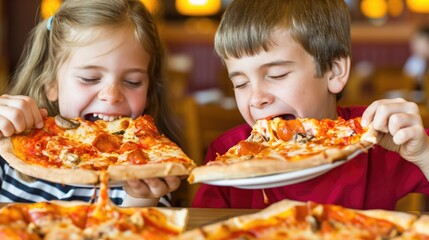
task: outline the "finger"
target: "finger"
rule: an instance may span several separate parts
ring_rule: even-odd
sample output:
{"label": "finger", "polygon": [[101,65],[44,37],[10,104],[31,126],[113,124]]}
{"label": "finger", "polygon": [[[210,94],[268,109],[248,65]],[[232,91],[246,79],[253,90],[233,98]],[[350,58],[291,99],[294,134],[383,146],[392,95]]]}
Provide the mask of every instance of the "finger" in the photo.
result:
{"label": "finger", "polygon": [[407,113],[411,116],[412,114],[416,115],[420,113],[417,105],[413,102],[399,101],[401,102],[395,101],[388,101],[383,103],[378,106],[373,119],[373,127],[377,130],[385,133],[389,132],[389,122],[391,121],[391,117],[399,113]]}
{"label": "finger", "polygon": [[[420,136],[426,137],[426,135],[421,133],[424,133],[424,129],[423,128],[418,126],[419,125],[411,125],[405,128],[402,128],[396,132],[393,136],[393,142],[397,145],[402,145],[406,143],[411,140],[417,136],[422,135]],[[423,141],[418,141],[418,143],[422,142]]]}
{"label": "finger", "polygon": [[174,176],[168,176],[170,177],[165,177],[164,180],[168,187],[169,191],[169,192],[174,191],[179,188],[179,187],[181,183],[181,178]]}
{"label": "finger", "polygon": [[25,130],[26,129],[26,125],[23,114],[21,111],[6,105],[0,105],[1,121],[1,126],[0,128],[3,134],[3,135],[8,137],[14,134],[15,133],[19,133]]}
{"label": "finger", "polygon": [[[8,119],[3,116],[0,115],[0,136],[8,137],[12,136],[15,132],[15,129],[12,123]],[[2,111],[1,109],[0,107],[0,111]]]}
{"label": "finger", "polygon": [[[16,96],[17,99],[21,99],[26,108],[28,106],[29,111],[24,111],[24,116],[26,121],[27,127],[28,128],[30,128],[34,126],[37,128],[42,128],[43,126],[43,118],[42,113],[34,99],[30,97],[26,96]],[[47,115],[47,111],[45,110],[46,111],[46,115]]]}
{"label": "finger", "polygon": [[[43,119],[44,118],[48,117],[48,113],[47,109],[42,108],[41,110],[40,108],[40,112]],[[43,124],[43,120],[42,118],[42,122]]]}
{"label": "finger", "polygon": [[422,130],[423,129],[423,125],[421,117],[419,114],[400,113],[396,113],[391,115],[389,119],[388,126],[389,132],[393,135],[398,131],[401,129],[411,126],[421,126]]}
{"label": "finger", "polygon": [[168,190],[167,183],[162,180],[163,179],[156,178],[153,178],[149,179],[144,179],[143,181],[148,185],[153,196],[157,197],[161,197],[167,193],[168,193]]}
{"label": "finger", "polygon": [[400,103],[405,102],[405,100],[400,98],[396,98],[398,99],[383,99],[375,101],[367,107],[362,116],[362,120],[361,122],[362,126],[367,127],[374,119],[376,114],[379,110],[380,107],[387,104],[396,103]]}
{"label": "finger", "polygon": [[18,115],[10,116],[11,118],[14,117],[18,119],[11,119],[14,124],[16,120],[19,121],[21,126],[21,119],[24,119],[25,125],[25,129],[17,129],[19,132],[33,127],[34,126],[39,128],[43,127],[43,119],[40,111],[34,99],[30,97],[26,96],[15,96],[3,95],[2,98],[3,99],[2,104],[7,106],[13,109],[18,113],[18,112],[23,115]]}
{"label": "finger", "polygon": [[168,188],[166,182],[165,183],[162,179],[156,178],[149,178],[151,179],[137,180],[127,181],[128,186],[125,186],[125,190],[126,190],[128,194],[134,197],[158,198],[168,193]]}
{"label": "finger", "polygon": [[129,195],[136,198],[145,197],[149,198],[152,197],[152,194],[150,190],[149,186],[139,180],[129,180],[124,184],[123,188],[127,193]]}
{"label": "finger", "polygon": [[17,132],[21,132],[28,128],[26,126],[32,127],[34,122],[31,117],[27,117],[27,115],[31,115],[31,106],[22,99],[17,96],[3,95],[1,103],[2,105],[2,115],[4,116],[12,122],[16,131]]}

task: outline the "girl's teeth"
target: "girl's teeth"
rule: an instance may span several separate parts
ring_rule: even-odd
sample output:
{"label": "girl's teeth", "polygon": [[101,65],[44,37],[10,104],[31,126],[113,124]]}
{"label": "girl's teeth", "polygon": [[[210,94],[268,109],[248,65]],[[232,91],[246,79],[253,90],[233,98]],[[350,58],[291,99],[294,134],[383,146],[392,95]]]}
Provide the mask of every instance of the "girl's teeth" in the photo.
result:
{"label": "girl's teeth", "polygon": [[104,116],[103,114],[99,114],[95,113],[92,115],[97,118],[101,119],[105,121],[113,121],[120,118],[120,116]]}

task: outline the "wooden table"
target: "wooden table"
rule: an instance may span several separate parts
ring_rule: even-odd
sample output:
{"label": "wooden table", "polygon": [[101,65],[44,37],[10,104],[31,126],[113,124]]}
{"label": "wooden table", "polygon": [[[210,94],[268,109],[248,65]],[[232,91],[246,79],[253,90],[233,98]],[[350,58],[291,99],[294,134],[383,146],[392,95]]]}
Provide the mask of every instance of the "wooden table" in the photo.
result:
{"label": "wooden table", "polygon": [[187,230],[193,229],[199,227],[209,224],[215,223],[221,221],[234,217],[242,215],[254,213],[260,211],[259,209],[231,209],[199,208],[188,208],[189,212],[189,217],[187,226]]}

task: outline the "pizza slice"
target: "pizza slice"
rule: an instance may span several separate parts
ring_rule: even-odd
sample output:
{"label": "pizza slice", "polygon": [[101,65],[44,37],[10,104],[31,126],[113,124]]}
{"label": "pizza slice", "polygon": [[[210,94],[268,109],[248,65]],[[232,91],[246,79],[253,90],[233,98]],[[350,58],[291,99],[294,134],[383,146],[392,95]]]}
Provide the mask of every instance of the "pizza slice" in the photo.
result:
{"label": "pizza slice", "polygon": [[217,180],[252,177],[304,169],[343,160],[349,159],[360,151],[365,151],[376,143],[376,132],[371,127],[363,129],[360,123],[361,118],[357,118],[346,120],[340,117],[336,120],[326,119],[319,120],[310,118],[302,118],[287,120],[277,117],[272,119],[259,120],[253,127],[251,134],[246,140],[241,141],[231,148],[224,154],[202,166],[193,169],[188,179],[189,183],[205,182]]}
{"label": "pizza slice", "polygon": [[88,209],[86,223],[83,232],[85,239],[175,239],[185,228],[187,222],[188,214],[187,209],[179,209],[175,210],[163,208],[122,208],[112,203],[108,195],[108,176],[107,172],[102,172],[101,177],[100,191],[97,202]]}
{"label": "pizza slice", "polygon": [[99,120],[92,122],[81,118],[65,119],[59,116],[45,118],[43,129],[34,129],[0,140],[0,155],[16,170],[30,176],[64,184],[95,184],[99,182],[100,171],[108,171],[111,181],[121,181],[131,179],[139,179],[157,177],[188,175],[191,169],[195,167],[195,163],[173,142],[164,135],[159,133],[152,118],[147,114],[136,119],[122,118],[110,122]]}
{"label": "pizza slice", "polygon": [[103,171],[101,175],[100,189],[98,199],[95,204],[89,204],[84,202],[74,201],[70,202],[60,201],[33,203],[22,203],[10,204],[0,209],[0,239],[88,239],[86,240],[98,239],[175,239],[184,231],[187,221],[188,213],[187,209],[147,208],[121,208],[113,204],[108,197],[108,177],[107,173]]}
{"label": "pizza slice", "polygon": [[[283,200],[272,205],[256,213],[232,218],[227,220],[188,231],[181,235],[179,239],[273,239],[271,240],[280,239],[401,239],[405,236],[408,229],[412,229],[413,224],[418,223],[416,215],[400,212],[380,210],[354,210],[336,205],[324,204],[320,204],[312,202],[300,202],[288,200]],[[421,238],[415,239],[427,239],[428,235],[420,234]]]}

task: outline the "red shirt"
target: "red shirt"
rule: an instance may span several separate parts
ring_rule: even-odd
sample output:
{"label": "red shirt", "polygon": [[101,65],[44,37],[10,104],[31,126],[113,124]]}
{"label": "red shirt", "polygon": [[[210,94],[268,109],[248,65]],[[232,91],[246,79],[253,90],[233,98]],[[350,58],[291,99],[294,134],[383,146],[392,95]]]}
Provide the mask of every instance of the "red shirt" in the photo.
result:
{"label": "red shirt", "polygon": [[[422,193],[429,196],[429,182],[417,166],[403,159],[395,152],[389,151],[377,145],[369,150],[368,154],[364,153],[318,177],[303,182],[281,187],[264,189],[269,201],[268,205],[264,203],[263,193],[261,189],[250,190],[231,187],[224,187],[202,184],[197,193],[193,202],[192,207],[215,208],[264,208],[273,203],[285,199],[304,201],[314,201],[320,203],[336,204],[355,209],[383,209],[394,210],[397,201],[409,193],[414,192]],[[208,150],[205,161],[215,159],[217,153],[222,154],[241,140],[245,139],[250,135],[251,129],[246,123],[226,132],[213,141]],[[338,108],[339,116],[348,119],[362,116],[365,107],[351,107],[347,108]]]}

